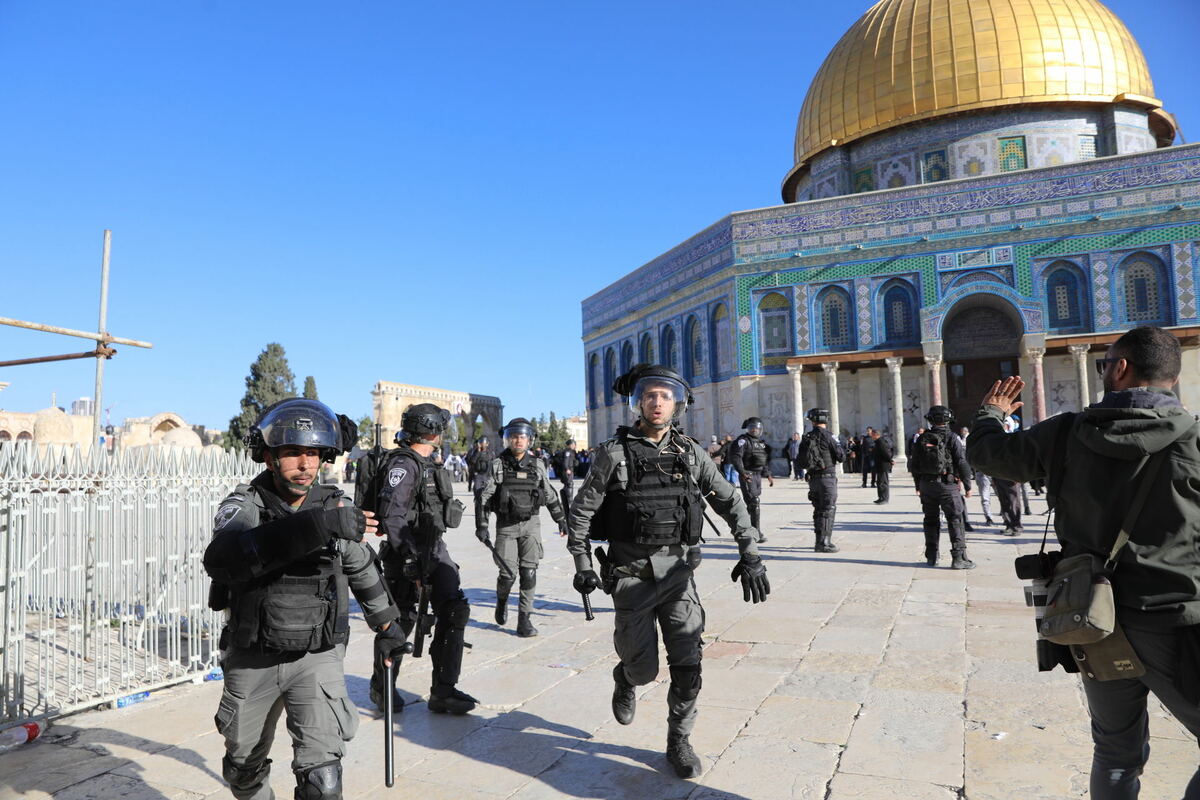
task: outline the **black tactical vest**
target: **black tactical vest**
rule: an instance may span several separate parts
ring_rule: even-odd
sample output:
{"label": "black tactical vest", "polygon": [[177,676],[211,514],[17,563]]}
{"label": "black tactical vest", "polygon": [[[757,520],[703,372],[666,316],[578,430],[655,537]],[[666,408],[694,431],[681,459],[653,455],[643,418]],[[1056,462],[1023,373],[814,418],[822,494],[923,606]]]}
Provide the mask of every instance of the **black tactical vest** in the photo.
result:
{"label": "black tactical vest", "polygon": [[437,538],[444,534],[447,528],[447,517],[448,507],[453,497],[453,491],[448,473],[414,451],[402,446],[403,455],[419,470],[419,478],[407,519],[410,530],[422,541],[427,537]]}
{"label": "black tactical vest", "polygon": [[766,466],[767,460],[766,452],[767,446],[763,440],[755,437],[747,436],[743,436],[742,439],[746,444],[742,449],[742,461],[745,468],[752,471],[759,470]]}
{"label": "black tactical vest", "polygon": [[[279,573],[267,576],[230,592],[230,617],[222,637],[221,647],[245,648],[259,646],[268,651],[293,652],[314,652],[349,642],[348,582],[343,572],[341,555],[335,539],[326,550],[292,563]],[[260,521],[266,523],[286,517],[290,512],[281,500],[268,490],[252,484],[251,489],[263,502]],[[332,494],[317,503],[324,509],[336,508],[338,495]]]}
{"label": "black tactical vest", "polygon": [[642,545],[658,547],[682,543],[693,545],[699,543],[703,521],[702,497],[691,472],[697,467],[695,451],[672,432],[672,441],[655,454],[639,443],[622,440],[627,475],[626,486],[608,491],[597,514],[601,524],[592,528],[591,538],[629,541]]}
{"label": "black tactical vest", "polygon": [[507,451],[500,456],[502,471],[502,478],[494,496],[493,509],[504,521],[525,521],[535,516],[543,502],[541,482],[535,459],[531,457],[526,458],[524,465],[518,463],[516,458]]}

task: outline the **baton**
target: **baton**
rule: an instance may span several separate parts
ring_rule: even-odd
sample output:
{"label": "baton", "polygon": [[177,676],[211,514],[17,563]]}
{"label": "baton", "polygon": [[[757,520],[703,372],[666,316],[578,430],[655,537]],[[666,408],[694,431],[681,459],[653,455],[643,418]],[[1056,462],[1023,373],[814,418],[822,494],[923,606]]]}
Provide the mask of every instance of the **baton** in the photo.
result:
{"label": "baton", "polygon": [[590,601],[589,594],[582,592],[580,592],[586,620],[591,622],[595,618]]}
{"label": "baton", "polygon": [[386,696],[385,707],[384,751],[385,785],[389,788],[394,787],[394,734],[393,730],[394,714],[394,696],[393,683],[395,664],[394,659],[392,664],[385,667],[386,672],[385,691]]}

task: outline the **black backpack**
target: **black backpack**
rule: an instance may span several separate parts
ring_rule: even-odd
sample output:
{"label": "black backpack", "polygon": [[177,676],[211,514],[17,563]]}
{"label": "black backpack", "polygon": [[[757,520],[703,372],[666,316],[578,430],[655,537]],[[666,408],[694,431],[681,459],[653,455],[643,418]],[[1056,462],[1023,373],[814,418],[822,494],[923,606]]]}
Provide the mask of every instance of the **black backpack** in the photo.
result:
{"label": "black backpack", "polygon": [[805,471],[818,471],[826,469],[832,466],[832,460],[823,433],[819,428],[806,433],[807,445],[805,467]]}
{"label": "black backpack", "polygon": [[377,512],[378,497],[382,487],[382,482],[387,474],[391,460],[399,453],[397,449],[386,449],[379,445],[375,445],[358,460],[354,496],[354,503],[362,511]]}
{"label": "black backpack", "polygon": [[950,474],[953,470],[948,442],[949,431],[930,430],[921,434],[914,443],[911,459],[911,472],[916,475],[940,476]]}

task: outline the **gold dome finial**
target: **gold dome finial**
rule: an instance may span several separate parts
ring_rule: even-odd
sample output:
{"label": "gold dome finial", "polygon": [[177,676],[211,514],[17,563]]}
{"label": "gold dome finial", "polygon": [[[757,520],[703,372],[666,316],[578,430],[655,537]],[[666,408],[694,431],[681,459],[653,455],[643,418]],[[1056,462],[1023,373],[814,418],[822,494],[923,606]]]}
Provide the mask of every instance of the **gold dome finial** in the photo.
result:
{"label": "gold dome finial", "polygon": [[[845,34],[828,55],[809,88],[798,121],[794,152],[796,166],[789,179],[819,152],[901,124],[964,111],[1022,104],[1075,102],[1096,103],[1130,102],[1151,109],[1159,108],[1144,55],[1124,24],[1098,0],[879,0]],[[1171,139],[1175,130],[1168,115],[1158,114],[1151,122],[1169,125]],[[1161,140],[1168,131],[1157,131]]]}

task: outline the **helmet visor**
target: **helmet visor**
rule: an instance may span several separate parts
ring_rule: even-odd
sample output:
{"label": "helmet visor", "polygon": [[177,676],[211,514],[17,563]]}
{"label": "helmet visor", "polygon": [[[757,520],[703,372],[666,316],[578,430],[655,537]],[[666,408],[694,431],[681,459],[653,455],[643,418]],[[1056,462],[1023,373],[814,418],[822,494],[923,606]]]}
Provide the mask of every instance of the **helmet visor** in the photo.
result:
{"label": "helmet visor", "polygon": [[670,418],[678,418],[686,406],[687,390],[683,384],[675,379],[661,376],[647,376],[637,380],[628,399],[630,409],[644,418],[649,419],[648,414],[656,415],[664,414]]}
{"label": "helmet visor", "polygon": [[340,426],[336,418],[328,407],[317,401],[297,400],[285,403],[265,414],[258,424],[265,447],[272,449],[286,446],[307,447],[332,450],[340,449]]}
{"label": "helmet visor", "polygon": [[506,446],[514,450],[528,450],[533,444],[536,438],[536,432],[531,425],[520,423],[505,427],[503,431],[503,436]]}

